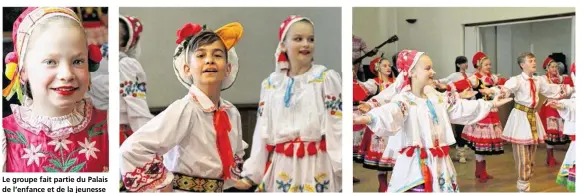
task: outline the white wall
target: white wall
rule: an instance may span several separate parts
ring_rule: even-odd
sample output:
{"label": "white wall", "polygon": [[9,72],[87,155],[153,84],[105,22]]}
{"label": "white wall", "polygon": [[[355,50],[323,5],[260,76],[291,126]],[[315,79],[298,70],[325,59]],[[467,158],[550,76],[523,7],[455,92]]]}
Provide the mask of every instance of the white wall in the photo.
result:
{"label": "white wall", "polygon": [[[354,32],[357,32],[356,26],[375,29],[372,26],[383,21],[387,23],[395,22],[397,26],[397,33],[400,39],[397,45],[399,49],[416,49],[427,52],[433,60],[434,66],[434,70],[438,73],[438,77],[443,77],[453,72],[453,65],[455,57],[464,53],[464,41],[463,24],[520,18],[563,13],[575,12],[575,8],[547,8],[543,7],[533,8],[465,8],[461,7],[453,8],[403,8],[354,8],[353,17]],[[367,33],[363,33],[362,38],[371,41],[385,33],[383,31],[374,31]],[[383,12],[387,13],[385,17],[372,18],[374,14],[366,15],[362,12],[372,12],[377,9],[377,12]],[[410,24],[405,21],[407,19],[417,19],[418,21],[414,24]],[[468,59],[472,59],[472,55],[467,55]],[[390,18],[389,15],[395,15]]]}
{"label": "white wall", "polygon": [[235,48],[238,54],[240,67],[237,80],[230,89],[222,93],[222,97],[236,104],[249,103],[257,103],[259,99],[261,81],[269,75],[275,68],[274,55],[278,40],[278,31],[281,23],[288,15],[301,15],[311,18],[315,24],[315,63],[323,64],[341,73],[341,8],[120,8],[120,13],[140,18],[145,28],[141,38],[142,55],[139,59],[148,75],[148,103],[150,107],[164,107],[185,95],[186,89],[179,83],[174,74],[172,66],[172,56],[175,48],[176,32],[184,23],[189,22],[205,24],[212,29],[216,29],[227,23],[235,21],[242,23],[245,31],[242,39]]}
{"label": "white wall", "polygon": [[[380,44],[392,36],[397,34],[397,24],[395,19],[396,17],[396,8],[353,8],[353,35],[360,37],[367,43],[369,51]],[[378,55],[382,52],[386,53],[385,57],[389,57],[398,51],[396,42],[391,44],[387,44],[379,50]],[[367,58],[363,60],[363,64],[369,64],[369,61],[373,58]]]}
{"label": "white wall", "polygon": [[523,52],[532,52],[536,57],[537,71],[540,75],[546,73],[541,65],[547,56],[553,53],[563,53],[566,57],[566,62],[571,63],[573,57],[572,52],[572,18],[566,19],[562,19],[516,24],[505,25],[485,27],[480,27],[483,49],[483,51],[488,54],[495,65],[493,69],[496,73],[504,77],[507,77],[518,74],[522,71],[517,63],[517,57]]}

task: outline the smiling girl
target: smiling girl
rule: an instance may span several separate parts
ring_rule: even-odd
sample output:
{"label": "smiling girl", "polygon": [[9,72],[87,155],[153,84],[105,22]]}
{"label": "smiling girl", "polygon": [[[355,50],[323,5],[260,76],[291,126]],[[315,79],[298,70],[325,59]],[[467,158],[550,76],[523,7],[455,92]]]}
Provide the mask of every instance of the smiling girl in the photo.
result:
{"label": "smiling girl", "polygon": [[[421,192],[459,192],[455,169],[448,154],[449,148],[455,141],[451,127],[451,123],[470,124],[477,122],[486,116],[492,107],[496,107],[512,100],[506,99],[491,101],[478,100],[472,101],[460,99],[458,93],[454,92],[440,93],[436,91],[432,91],[433,79],[435,73],[432,68],[432,61],[425,53],[412,50],[403,50],[398,55],[397,65],[400,72],[400,78],[404,78],[400,93],[392,97],[391,102],[385,104],[370,111],[367,115],[354,117],[354,124],[368,124],[369,128],[378,136],[392,136],[401,143],[390,143],[390,148],[399,150],[399,154],[396,159],[393,175],[398,177],[392,177],[387,192],[402,192],[406,191]],[[465,93],[463,98],[468,98],[469,93]]]}
{"label": "smiling girl", "polygon": [[98,46],[88,46],[85,33],[80,21],[72,10],[65,8],[27,8],[14,23],[13,33],[14,51],[8,54],[6,58],[7,67],[6,75],[12,81],[2,92],[7,99],[17,96],[22,105],[12,105],[13,114],[3,119],[4,134],[0,138],[6,138],[6,147],[1,150],[7,160],[1,163],[7,172],[102,172],[108,170],[108,150],[107,115],[105,111],[95,109],[90,100],[84,97],[90,86],[90,72],[97,70],[102,56]]}
{"label": "smiling girl", "polygon": [[277,63],[275,71],[267,78],[262,83],[257,124],[254,133],[253,143],[250,158],[244,162],[242,174],[243,179],[236,184],[237,188],[246,189],[257,183],[259,191],[276,192],[316,191],[321,192],[339,192],[341,187],[341,78],[338,73],[321,65],[313,64],[315,40],[314,25],[309,18],[298,16],[290,16],[280,25],[279,38],[279,44],[276,50]]}

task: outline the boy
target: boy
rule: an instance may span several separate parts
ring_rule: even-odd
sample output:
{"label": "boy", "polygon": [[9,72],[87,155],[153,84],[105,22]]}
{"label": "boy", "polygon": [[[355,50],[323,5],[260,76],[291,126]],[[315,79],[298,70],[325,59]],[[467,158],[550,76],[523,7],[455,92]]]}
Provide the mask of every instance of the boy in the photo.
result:
{"label": "boy", "polygon": [[200,25],[188,23],[177,32],[178,38],[174,56],[174,66],[175,72],[180,82],[189,89],[189,93],[184,97],[174,102],[164,111],[131,135],[121,147],[121,170],[124,184],[129,191],[138,192],[157,190],[168,192],[174,189],[184,191],[221,192],[234,184],[240,177],[242,158],[247,144],[242,141],[241,120],[239,112],[232,104],[220,97],[221,91],[230,87],[233,83],[237,74],[237,56],[233,52],[232,48],[239,40],[244,32],[240,23],[233,23],[226,25],[214,32],[205,30]]}
{"label": "boy", "polygon": [[[503,139],[512,143],[514,157],[518,174],[517,188],[519,192],[530,191],[530,185],[529,181],[533,175],[535,160],[535,154],[538,143],[543,143],[546,135],[545,131],[538,114],[535,108],[539,99],[538,93],[550,98],[563,98],[569,95],[573,90],[569,85],[550,84],[542,77],[532,76],[536,71],[536,65],[535,56],[531,53],[527,52],[522,54],[517,58],[517,62],[523,71],[520,75],[515,76],[509,79],[500,90],[503,96],[509,96],[512,92],[515,96],[515,105],[509,117],[503,132]],[[495,88],[497,93],[500,89]]]}

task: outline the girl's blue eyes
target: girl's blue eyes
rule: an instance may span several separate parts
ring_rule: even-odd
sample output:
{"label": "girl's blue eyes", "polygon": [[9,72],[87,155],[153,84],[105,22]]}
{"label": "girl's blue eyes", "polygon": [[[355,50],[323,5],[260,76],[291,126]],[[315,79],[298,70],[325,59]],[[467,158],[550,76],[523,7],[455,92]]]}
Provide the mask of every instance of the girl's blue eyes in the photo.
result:
{"label": "girl's blue eyes", "polygon": [[[46,60],[41,63],[51,66],[56,65],[57,65],[57,62],[54,60]],[[72,64],[75,65],[81,65],[85,63],[85,60],[79,59],[78,60],[74,60]]]}

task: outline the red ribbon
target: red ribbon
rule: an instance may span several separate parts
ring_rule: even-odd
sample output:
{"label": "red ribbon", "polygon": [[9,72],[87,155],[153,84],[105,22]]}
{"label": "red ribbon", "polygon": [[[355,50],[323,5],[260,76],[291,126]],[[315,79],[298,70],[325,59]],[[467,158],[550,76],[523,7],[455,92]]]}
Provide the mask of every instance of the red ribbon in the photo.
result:
{"label": "red ribbon", "polygon": [[223,168],[223,178],[228,180],[231,176],[231,168],[235,163],[233,154],[230,142],[228,133],[229,133],[231,129],[231,125],[227,114],[224,110],[220,109],[221,110],[216,111],[214,115],[214,126],[216,133],[217,138],[216,143],[222,164]]}

